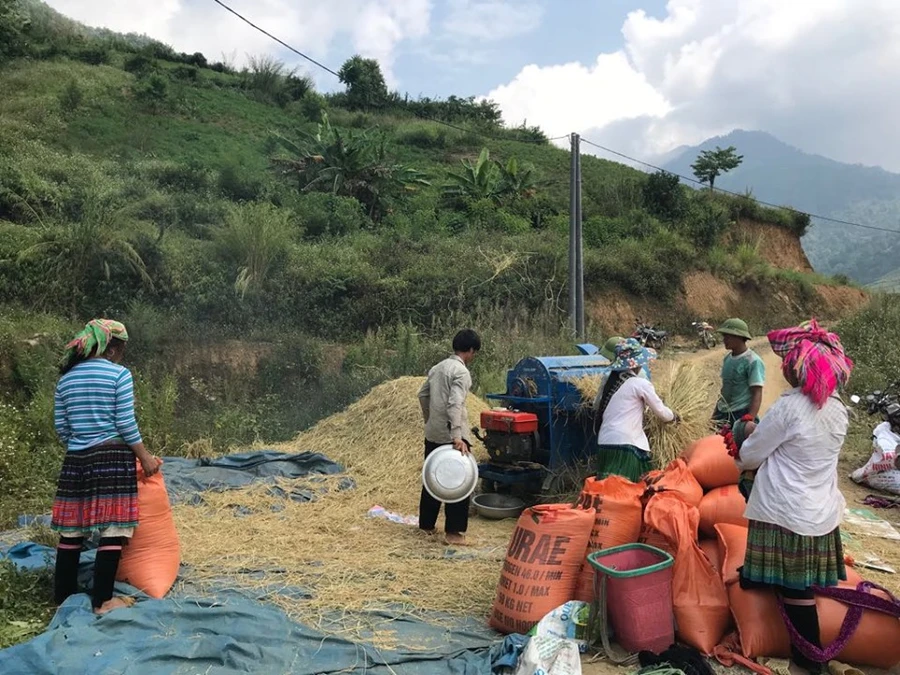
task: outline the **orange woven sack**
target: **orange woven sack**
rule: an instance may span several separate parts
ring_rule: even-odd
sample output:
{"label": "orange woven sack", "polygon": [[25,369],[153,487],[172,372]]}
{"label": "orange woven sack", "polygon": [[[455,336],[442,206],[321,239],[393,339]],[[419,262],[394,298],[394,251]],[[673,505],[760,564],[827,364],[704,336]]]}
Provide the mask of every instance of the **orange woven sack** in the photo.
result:
{"label": "orange woven sack", "polygon": [[696,441],[685,451],[684,456],[689,469],[702,487],[706,490],[710,490],[727,485],[738,484],[740,473],[733,458],[728,455],[724,440],[721,436],[716,434],[702,438]]}
{"label": "orange woven sack", "polygon": [[162,470],[150,478],[145,477],[142,468],[138,462],[138,495],[139,523],[127,545],[123,549],[116,579],[128,583],[154,598],[162,598],[170,590],[178,575],[180,563],[180,546],[163,477]]}
{"label": "orange woven sack", "polygon": [[705,495],[699,504],[700,520],[700,532],[709,537],[716,537],[715,524],[733,524],[747,527],[748,522],[744,515],[747,502],[736,485],[728,485],[711,490]]}
{"label": "orange woven sack", "polygon": [[[588,545],[587,554],[611,547],[637,542],[641,531],[643,506],[641,500],[645,488],[642,483],[634,483],[620,476],[613,475],[601,480],[590,478],[586,479],[577,504],[578,508],[595,510],[595,518]],[[576,600],[590,602],[593,598],[593,588],[594,570],[585,559],[575,595]]]}
{"label": "orange woven sack", "polygon": [[[763,590],[745,590],[741,588],[736,573],[728,587],[728,596],[740,636],[743,655],[748,658],[769,657],[790,658],[790,639],[777,606],[774,592]],[[842,662],[885,669],[890,669],[900,662],[900,619],[870,610],[864,610],[860,624],[848,644],[835,659]],[[819,614],[820,638],[824,646],[831,644],[838,636],[849,607],[831,598],[818,597],[816,601]],[[721,550],[725,552],[725,567],[735,570],[742,565],[746,550],[747,529],[730,526],[717,526]],[[862,579],[853,569],[847,567],[847,580],[840,583],[841,587],[855,588]]]}
{"label": "orange woven sack", "polygon": [[731,620],[725,586],[698,544],[697,537],[699,511],[685,502],[679,496],[669,493],[661,493],[648,502],[645,512],[645,522],[665,536],[676,549],[673,580],[673,600],[678,638],[705,654],[710,655],[725,635]]}
{"label": "orange woven sack", "polygon": [[717,539],[703,539],[698,543],[701,549],[709,561],[715,572],[721,576],[722,566],[722,560]]}
{"label": "orange woven sack", "polygon": [[674,557],[676,552],[675,547],[660,533],[645,523],[644,522],[637,542],[652,546],[668,553]]}
{"label": "orange woven sack", "polygon": [[738,570],[743,564],[749,527],[732,524],[720,523],[715,526],[719,548],[719,553],[722,564],[721,572],[723,581],[727,586],[738,581],[739,577]]}
{"label": "orange woven sack", "polygon": [[674,492],[680,495],[688,505],[698,507],[703,496],[703,489],[688,468],[686,462],[681,459],[676,459],[663,470],[650,472],[645,478],[650,490],[657,492]]}
{"label": "orange woven sack", "polygon": [[642,524],[640,533],[638,538],[638,542],[652,546],[668,553],[674,557],[676,552],[676,547],[659,532],[649,525],[646,518],[646,513],[647,505],[653,500],[659,498],[664,500],[673,498],[682,499],[675,491],[669,493],[665,493],[665,497],[659,496],[664,493],[653,493],[645,494],[644,501],[644,509],[642,515]]}
{"label": "orange woven sack", "polygon": [[499,582],[490,620],[490,626],[502,633],[526,633],[547,614],[573,598],[595,519],[594,509],[580,509],[568,504],[537,505],[525,510],[519,518],[510,542]]}

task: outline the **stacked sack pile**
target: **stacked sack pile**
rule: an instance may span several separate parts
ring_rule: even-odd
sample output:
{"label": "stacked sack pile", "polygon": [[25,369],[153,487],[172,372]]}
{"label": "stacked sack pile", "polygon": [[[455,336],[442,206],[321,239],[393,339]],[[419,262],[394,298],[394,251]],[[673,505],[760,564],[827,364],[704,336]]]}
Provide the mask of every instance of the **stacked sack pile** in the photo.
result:
{"label": "stacked sack pile", "polygon": [[[490,622],[499,632],[527,632],[552,610],[570,600],[592,601],[593,570],[586,562],[587,555],[597,550],[636,542],[645,543],[669,552],[675,558],[672,588],[677,639],[711,656],[736,627],[743,657],[790,657],[789,637],[772,591],[744,591],[738,583],[738,569],[743,563],[747,538],[746,503],[738,488],[739,473],[720,435],[699,439],[664,470],[651,472],[639,485],[614,475],[601,481],[589,477],[576,504],[535,506],[521,515],[509,547]],[[900,663],[900,619],[865,609],[858,626],[836,659],[847,663],[889,669]],[[847,605],[828,598],[818,598],[822,645],[830,645],[840,634],[849,610]],[[849,568],[844,588],[856,588],[862,578]]]}

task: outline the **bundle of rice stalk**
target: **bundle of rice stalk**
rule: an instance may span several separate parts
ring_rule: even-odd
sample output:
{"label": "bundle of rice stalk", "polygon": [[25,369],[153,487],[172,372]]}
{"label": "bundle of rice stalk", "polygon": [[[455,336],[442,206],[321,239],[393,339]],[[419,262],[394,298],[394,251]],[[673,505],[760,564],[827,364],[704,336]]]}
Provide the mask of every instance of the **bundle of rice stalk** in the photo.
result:
{"label": "bundle of rice stalk", "polygon": [[603,375],[598,374],[592,375],[584,375],[570,378],[569,382],[577,389],[581,396],[584,407],[592,407],[603,381]]}
{"label": "bundle of rice stalk", "polygon": [[666,424],[649,411],[645,416],[645,428],[655,462],[658,468],[663,468],[680,455],[693,441],[713,433],[713,427],[710,419],[712,382],[703,377],[701,369],[688,362],[678,363],[670,363],[662,362],[653,371],[653,382],[657,392],[664,403],[682,418],[679,424]]}

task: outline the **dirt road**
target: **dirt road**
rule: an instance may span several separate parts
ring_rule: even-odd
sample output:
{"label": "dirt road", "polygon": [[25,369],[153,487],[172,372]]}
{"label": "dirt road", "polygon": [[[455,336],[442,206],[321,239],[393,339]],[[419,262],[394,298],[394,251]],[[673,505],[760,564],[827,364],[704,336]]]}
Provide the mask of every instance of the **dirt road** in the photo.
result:
{"label": "dirt road", "polygon": [[[763,389],[763,399],[761,409],[761,415],[788,389],[788,385],[781,374],[781,360],[772,350],[765,338],[757,338],[749,343],[751,348],[761,357],[765,365],[766,373],[766,383]],[[673,355],[672,360],[690,361],[703,369],[705,378],[719,385],[721,368],[725,353],[724,348],[720,346],[711,350],[705,350],[693,352],[684,352]],[[718,392],[713,387],[709,393],[711,408]]]}

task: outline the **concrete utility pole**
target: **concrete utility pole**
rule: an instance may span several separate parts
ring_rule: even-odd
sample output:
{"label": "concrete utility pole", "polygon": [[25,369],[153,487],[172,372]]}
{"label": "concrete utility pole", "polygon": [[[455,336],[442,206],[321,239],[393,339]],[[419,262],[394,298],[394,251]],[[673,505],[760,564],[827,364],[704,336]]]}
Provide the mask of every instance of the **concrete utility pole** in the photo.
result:
{"label": "concrete utility pole", "polygon": [[577,339],[581,340],[585,339],[583,264],[582,218],[582,189],[580,150],[580,136],[572,132],[571,137],[570,205],[569,258],[569,310],[570,326]]}

